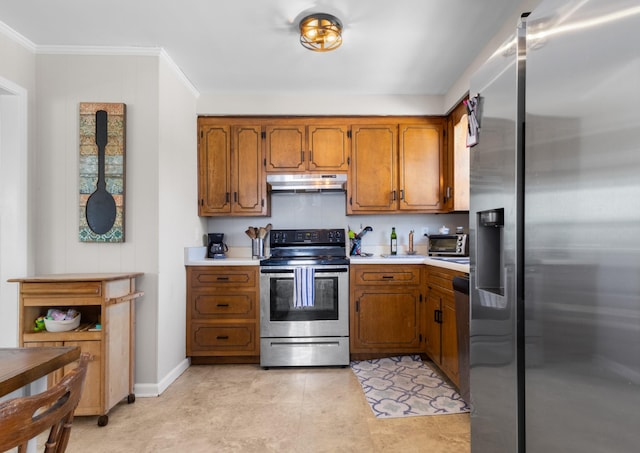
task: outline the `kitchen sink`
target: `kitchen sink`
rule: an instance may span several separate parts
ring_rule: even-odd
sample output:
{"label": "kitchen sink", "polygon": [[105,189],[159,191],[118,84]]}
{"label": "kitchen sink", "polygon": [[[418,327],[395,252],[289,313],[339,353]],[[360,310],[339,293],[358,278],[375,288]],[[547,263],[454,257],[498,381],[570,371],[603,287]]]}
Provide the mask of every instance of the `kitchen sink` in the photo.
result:
{"label": "kitchen sink", "polygon": [[455,263],[458,264],[469,264],[469,257],[439,257],[431,256],[430,259],[438,260]]}
{"label": "kitchen sink", "polygon": [[414,255],[404,254],[398,255],[385,254],[381,254],[383,255],[379,255],[383,258],[400,258],[404,259],[411,258],[426,258],[426,256],[424,255],[412,254]]}

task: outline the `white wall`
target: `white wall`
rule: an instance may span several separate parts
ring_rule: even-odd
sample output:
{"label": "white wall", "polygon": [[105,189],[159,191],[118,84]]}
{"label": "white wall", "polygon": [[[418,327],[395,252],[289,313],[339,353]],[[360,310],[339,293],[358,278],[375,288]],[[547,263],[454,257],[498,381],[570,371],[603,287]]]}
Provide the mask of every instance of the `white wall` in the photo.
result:
{"label": "white wall", "polygon": [[6,279],[23,277],[28,274],[33,267],[33,260],[30,252],[30,206],[31,193],[28,185],[31,180],[33,157],[32,137],[36,135],[32,132],[33,116],[29,115],[35,99],[35,57],[29,49],[6,36],[7,30],[0,30],[0,101],[0,313],[0,347],[12,347],[18,345],[18,283],[8,283]]}
{"label": "white wall", "polygon": [[[24,212],[17,216],[22,234],[30,224],[33,232],[23,260],[11,260],[22,267],[5,276],[6,266],[1,268],[3,278],[50,273],[139,271],[145,274],[138,279],[138,288],[146,293],[136,304],[136,392],[139,387],[143,394],[159,394],[185,366],[185,282],[182,249],[204,234],[205,222],[197,217],[196,162],[196,95],[162,55],[132,56],[100,56],[45,54],[35,55],[26,49],[27,62],[14,57],[23,46],[8,46],[12,52],[5,52],[5,43],[0,33],[0,57],[4,63],[16,59],[16,65],[30,70],[34,77],[30,84],[38,90],[37,103],[29,108],[35,118],[31,127],[33,139],[33,176],[26,182],[25,157],[19,164],[11,163],[11,168],[0,167],[2,171],[14,175],[13,179],[3,178],[3,187],[8,184],[20,193],[9,200],[12,206],[22,205]],[[124,102],[127,106],[125,242],[118,244],[81,243],[78,238],[79,196],[78,192],[79,102]],[[17,284],[9,284],[10,293],[5,294],[6,285],[2,285],[3,311],[8,306],[8,313],[1,317],[2,327],[1,345],[17,345]],[[0,100],[2,124],[15,125],[6,118],[4,107],[8,91],[4,89]],[[3,190],[0,200],[5,208],[9,191]],[[30,256],[35,264],[28,269],[24,263]],[[33,213],[27,222],[27,204]],[[29,203],[27,199],[27,186],[30,190]],[[3,256],[11,250],[3,248]],[[0,69],[0,83],[4,74]]]}
{"label": "white wall", "polygon": [[205,231],[206,221],[197,216],[197,148],[196,97],[176,75],[175,71],[166,59],[161,59],[159,75],[159,139],[158,192],[160,201],[158,215],[159,240],[158,245],[159,256],[158,289],[158,376],[160,380],[160,393],[187,364],[185,357],[186,345],[186,278],[184,264],[184,247],[200,241]]}
{"label": "white wall", "polygon": [[[38,92],[37,107],[38,138],[36,143],[38,156],[36,178],[31,186],[36,190],[35,230],[36,273],[101,272],[135,271],[144,272],[144,276],[138,279],[138,286],[146,295],[136,302],[136,382],[157,382],[158,256],[158,212],[159,206],[158,183],[158,151],[159,135],[158,112],[158,58],[150,56],[124,56],[38,55],[36,71]],[[79,160],[79,102],[121,102],[127,104],[125,211],[125,242],[109,244],[99,243],[81,243],[78,238],[79,212],[78,164]]]}
{"label": "white wall", "polygon": [[[362,239],[363,252],[384,253],[389,243],[391,227],[397,227],[399,251],[403,251],[407,245],[409,231],[413,229],[415,233],[414,243],[417,248],[423,247],[426,253],[427,241],[422,234],[422,227],[428,227],[431,233],[436,233],[438,228],[445,223],[453,231],[457,225],[468,229],[468,213],[438,214],[367,215],[356,215],[346,216],[345,211],[345,194],[333,193],[318,194],[310,193],[301,194],[275,194],[271,196],[272,208],[272,216],[267,218],[263,217],[249,217],[237,218],[225,217],[209,219],[208,228],[209,232],[220,232],[225,234],[225,242],[231,247],[246,248],[244,255],[250,256],[251,241],[244,232],[248,226],[263,226],[271,222],[274,229],[299,228],[346,228],[350,226],[356,233],[360,231],[361,227],[372,226],[373,230]],[[377,251],[377,247],[382,247],[382,251]]]}
{"label": "white wall", "polygon": [[202,94],[198,102],[197,110],[199,115],[370,115],[441,115],[444,111],[443,102],[445,97],[439,96],[412,96],[400,95],[378,96],[312,95],[307,94],[295,95],[248,95],[236,94],[222,95]]}
{"label": "white wall", "polygon": [[444,111],[447,112],[454,108],[469,90],[469,81],[477,69],[511,36],[515,34],[516,28],[522,13],[526,12],[530,12],[539,4],[541,0],[521,0],[520,6],[517,9],[517,13],[508,19],[487,45],[468,66],[464,72],[452,86],[444,98],[443,102],[445,109]]}

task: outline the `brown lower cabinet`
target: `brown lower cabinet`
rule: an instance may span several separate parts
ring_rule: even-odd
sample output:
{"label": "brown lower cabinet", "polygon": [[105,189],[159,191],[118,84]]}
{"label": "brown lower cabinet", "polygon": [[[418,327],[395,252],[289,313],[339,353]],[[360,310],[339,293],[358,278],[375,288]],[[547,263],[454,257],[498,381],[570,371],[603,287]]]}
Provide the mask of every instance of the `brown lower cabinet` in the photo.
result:
{"label": "brown lower cabinet", "polygon": [[[350,269],[350,354],[352,359],[357,360],[403,354],[426,354],[455,385],[459,385],[455,304],[452,283],[453,277],[466,274],[434,266],[414,265],[365,265],[351,264]],[[259,266],[187,266],[187,356],[191,357],[192,363],[259,363]]]}
{"label": "brown lower cabinet", "polygon": [[187,314],[186,337],[187,356],[191,357],[192,363],[259,363],[259,305],[258,266],[187,266]]}
{"label": "brown lower cabinet", "polygon": [[[134,377],[134,317],[135,313],[134,300],[144,294],[135,288],[135,278],[143,273],[63,274],[29,277],[9,280],[20,283],[20,329],[19,345],[25,347],[60,346],[76,346],[90,355],[82,396],[75,412],[78,416],[98,415],[98,425],[103,426],[108,424],[108,411],[125,398],[130,404],[136,400],[133,393]],[[46,314],[49,308],[73,308],[82,314],[79,329],[63,332],[34,331],[34,319]],[[78,364],[74,362],[48,375],[48,386],[54,385],[71,369]],[[88,330],[98,322],[102,325],[100,330]]]}
{"label": "brown lower cabinet", "polygon": [[452,380],[455,385],[459,386],[458,348],[456,324],[456,316],[455,303],[452,282],[454,276],[463,276],[465,273],[433,266],[426,266],[426,276],[427,294],[424,318],[425,323],[424,330],[424,351],[439,368]]}
{"label": "brown lower cabinet", "polygon": [[350,348],[351,358],[362,359],[406,353],[421,353],[421,323],[422,285],[423,265],[350,265]]}

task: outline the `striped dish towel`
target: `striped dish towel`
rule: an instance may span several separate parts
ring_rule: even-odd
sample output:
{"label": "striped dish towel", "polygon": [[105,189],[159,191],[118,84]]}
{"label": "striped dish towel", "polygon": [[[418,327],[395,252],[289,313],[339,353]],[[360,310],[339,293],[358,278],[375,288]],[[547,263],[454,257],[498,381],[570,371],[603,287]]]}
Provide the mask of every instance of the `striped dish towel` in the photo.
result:
{"label": "striped dish towel", "polygon": [[314,290],[314,276],[315,272],[313,268],[307,267],[296,267],[294,270],[294,308],[313,307],[315,295]]}

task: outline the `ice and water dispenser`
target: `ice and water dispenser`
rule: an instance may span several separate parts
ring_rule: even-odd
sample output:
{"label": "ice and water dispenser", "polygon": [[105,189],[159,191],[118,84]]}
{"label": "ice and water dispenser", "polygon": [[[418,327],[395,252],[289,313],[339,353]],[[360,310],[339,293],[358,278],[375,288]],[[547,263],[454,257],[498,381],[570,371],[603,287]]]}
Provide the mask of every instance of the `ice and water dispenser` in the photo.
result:
{"label": "ice and water dispenser", "polygon": [[476,248],[477,252],[476,261],[477,266],[476,281],[476,288],[504,296],[504,291],[505,281],[503,257],[504,247],[504,208],[495,209],[477,212],[477,241]]}

